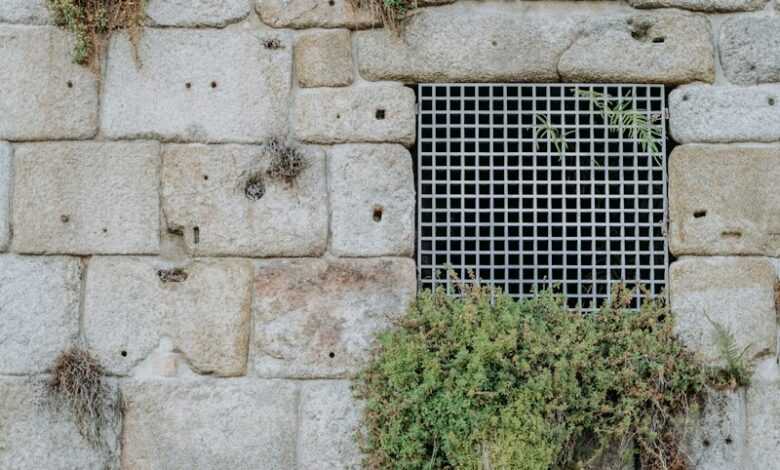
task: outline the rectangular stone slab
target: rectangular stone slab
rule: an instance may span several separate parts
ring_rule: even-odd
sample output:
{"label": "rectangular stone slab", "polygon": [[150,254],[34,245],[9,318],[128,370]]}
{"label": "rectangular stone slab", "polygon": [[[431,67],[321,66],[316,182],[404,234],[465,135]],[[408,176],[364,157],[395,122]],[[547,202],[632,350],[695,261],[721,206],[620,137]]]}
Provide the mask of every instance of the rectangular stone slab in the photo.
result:
{"label": "rectangular stone slab", "polygon": [[775,358],[767,358],[757,366],[747,393],[747,421],[748,425],[747,440],[748,444],[747,454],[749,465],[742,468],[763,469],[776,469],[778,464],[778,442],[780,442],[780,402],[777,398],[780,393],[780,369]]}
{"label": "rectangular stone slab", "polygon": [[771,256],[780,256],[780,191],[776,190],[780,178],[780,146],[686,145],[675,148],[669,160],[669,171],[671,250],[675,255],[732,255],[763,254]]}
{"label": "rectangular stone slab", "polygon": [[83,318],[84,332],[88,345],[110,373],[120,375],[128,374],[154,351],[168,343],[176,350],[196,373],[229,376],[243,375],[246,370],[250,317],[252,271],[251,262],[240,260],[197,260],[181,264],[174,264],[154,258],[138,257],[94,257],[90,261],[87,273]]}
{"label": "rectangular stone slab", "polygon": [[160,381],[130,382],[122,387],[128,405],[125,415],[122,457],[122,469],[246,469],[287,470],[295,468],[295,450],[298,390],[294,382],[236,379],[228,380]]}
{"label": "rectangular stone slab", "polygon": [[13,255],[1,255],[0,260],[0,345],[0,374],[21,374],[42,373],[52,367],[58,355],[66,349],[77,338],[79,331],[79,309],[81,268],[78,259],[58,257],[25,257]]}
{"label": "rectangular stone slab", "polygon": [[136,64],[132,47],[125,35],[115,34],[111,41],[102,99],[101,130],[110,138],[152,137],[166,141],[189,142],[225,142],[258,143],[272,136],[286,134],[288,99],[291,84],[292,44],[286,34],[274,32],[282,47],[274,49],[265,48],[260,37],[268,31],[250,31],[235,27],[222,30],[208,29],[145,29],[138,48],[142,68]]}
{"label": "rectangular stone slab", "polygon": [[358,28],[366,28],[378,23],[369,10],[355,10],[351,5],[350,0],[256,0],[256,11],[263,22],[275,28],[292,28],[296,29],[313,28],[333,28],[337,27]]}
{"label": "rectangular stone slab", "polygon": [[[288,182],[269,177],[267,173],[272,157],[266,146],[219,145],[215,146],[193,145],[173,145],[164,147],[162,178],[162,205],[168,229],[182,233],[188,252],[198,255],[226,255],[268,257],[273,256],[320,256],[326,248],[328,232],[328,218],[325,156],[323,150],[312,147],[300,148],[309,166],[293,181]],[[252,184],[261,184],[262,196],[256,200],[247,196],[247,187]]]}
{"label": "rectangular stone slab", "polygon": [[141,254],[156,253],[159,249],[159,144],[150,142],[117,143],[105,142],[62,142],[58,143],[24,144],[15,146],[13,209],[13,250],[22,253],[108,254]]}
{"label": "rectangular stone slab", "polygon": [[10,240],[10,222],[9,217],[12,177],[11,173],[13,148],[8,143],[0,142],[0,252],[7,250]]}
{"label": "rectangular stone slab", "polygon": [[720,59],[726,76],[730,82],[736,85],[746,85],[776,82],[780,81],[780,31],[780,17],[735,17],[725,21],[720,30],[719,47]]}
{"label": "rectangular stone slab", "polygon": [[238,21],[249,15],[250,7],[246,0],[149,0],[145,8],[145,14],[152,24],[163,26],[182,26],[186,27],[207,26],[224,26],[230,23]]}
{"label": "rectangular stone slab", "polygon": [[255,374],[262,377],[327,378],[352,376],[367,359],[377,333],[389,327],[391,318],[397,318],[405,312],[416,293],[415,263],[409,259],[389,258],[368,259],[313,259],[256,261],[253,305],[254,333],[252,348]]}
{"label": "rectangular stone slab", "polygon": [[98,92],[96,76],[87,68],[73,63],[72,57],[73,37],[56,27],[0,25],[0,107],[0,139],[12,140],[80,139],[93,137],[97,128]]}
{"label": "rectangular stone slab", "polygon": [[3,0],[0,4],[0,22],[7,23],[32,24],[45,24],[50,21],[50,16],[47,7],[47,0]]}

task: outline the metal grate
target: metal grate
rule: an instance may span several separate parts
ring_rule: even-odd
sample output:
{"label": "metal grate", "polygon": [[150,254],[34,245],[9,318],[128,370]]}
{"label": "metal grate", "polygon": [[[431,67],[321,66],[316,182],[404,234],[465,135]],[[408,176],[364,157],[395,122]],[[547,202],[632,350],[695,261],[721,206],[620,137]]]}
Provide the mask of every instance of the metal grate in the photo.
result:
{"label": "metal grate", "polygon": [[[445,271],[451,269],[466,283],[471,275],[498,286],[514,297],[530,296],[540,288],[553,287],[566,295],[571,306],[592,309],[602,305],[616,282],[646,287],[652,295],[660,294],[666,283],[668,256],[665,234],[666,214],[666,174],[665,95],[663,85],[639,85],[434,84],[419,86],[417,177],[418,181],[418,275],[421,288],[453,287]],[[652,139],[643,143],[632,129],[613,123],[598,106],[607,101],[613,109],[636,110],[652,124]]]}

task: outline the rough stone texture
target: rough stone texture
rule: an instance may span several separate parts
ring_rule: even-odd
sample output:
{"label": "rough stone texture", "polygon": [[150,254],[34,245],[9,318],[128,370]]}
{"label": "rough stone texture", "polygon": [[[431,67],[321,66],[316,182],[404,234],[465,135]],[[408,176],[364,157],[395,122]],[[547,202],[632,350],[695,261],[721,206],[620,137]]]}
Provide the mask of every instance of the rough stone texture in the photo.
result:
{"label": "rough stone texture", "polygon": [[272,377],[328,378],[351,376],[365,362],[377,331],[387,328],[391,319],[403,314],[416,293],[415,265],[411,259],[384,259],[364,260],[327,260],[319,259],[263,261],[255,263],[255,276],[253,310],[255,329],[253,348],[254,366],[257,376]]}
{"label": "rough stone texture", "polygon": [[328,179],[330,190],[331,212],[331,252],[338,256],[411,256],[414,251],[415,229],[415,191],[411,154],[400,145],[384,145],[356,144],[333,147],[328,154]]}
{"label": "rough stone texture", "polygon": [[670,95],[669,102],[671,135],[679,143],[771,142],[780,140],[780,128],[777,124],[780,120],[780,85],[763,85],[751,87],[690,85],[675,89]]}
{"label": "rough stone texture", "polygon": [[[0,260],[0,345],[0,374],[40,373],[50,368],[58,355],[77,337],[79,326],[80,270],[79,260],[73,258],[47,257],[21,257],[13,255],[1,255]],[[3,454],[0,450],[0,463]]]}
{"label": "rough stone texture", "polygon": [[669,162],[671,250],[675,255],[692,254],[728,255],[733,254],[764,254],[772,256],[780,256],[780,193],[775,189],[780,177],[780,146],[689,145],[675,147]]}
{"label": "rough stone texture", "polygon": [[306,142],[328,144],[355,142],[396,142],[411,146],[415,140],[415,93],[409,88],[394,84],[352,86],[347,88],[301,90],[297,95],[293,115],[293,123],[296,137]]}
{"label": "rough stone texture", "polygon": [[145,12],[152,25],[169,26],[183,26],[187,27],[198,26],[223,26],[247,17],[250,13],[250,4],[245,0],[149,0]]}
{"label": "rough stone texture", "polygon": [[226,30],[147,29],[142,36],[139,51],[142,67],[138,68],[134,60],[133,49],[125,35],[115,35],[111,42],[102,102],[101,125],[104,133],[111,138],[152,137],[168,141],[201,142],[260,142],[272,136],[286,134],[291,68],[291,48],[286,34],[274,32],[274,37],[282,43],[280,48],[266,48],[256,31],[233,28]]}
{"label": "rough stone texture", "polygon": [[96,76],[86,68],[74,64],[71,57],[73,41],[71,36],[54,27],[0,25],[0,100],[0,139],[16,140],[71,139],[89,138],[96,133],[98,97]]}
{"label": "rough stone texture", "polygon": [[248,469],[287,470],[295,468],[295,448],[297,387],[292,382],[236,379],[175,382],[165,380],[129,383],[123,389],[127,402],[123,439],[122,468],[138,470],[167,469]]}
{"label": "rough stone texture", "polygon": [[[98,257],[91,260],[88,268],[83,318],[84,332],[89,345],[110,373],[126,375],[163,342],[169,340],[185,357],[194,371],[205,374],[212,373],[219,376],[233,376],[245,374],[246,368],[250,316],[252,269],[250,262],[239,260],[194,261],[189,264],[175,266],[170,263],[153,258],[111,257]],[[182,273],[186,279],[165,281],[165,275]]]}
{"label": "rough stone texture", "polygon": [[689,10],[707,12],[726,12],[749,11],[760,9],[766,5],[767,0],[627,0],[630,5],[637,8],[679,8]]}
{"label": "rough stone texture", "polygon": [[346,86],[352,83],[353,79],[352,47],[350,31],[346,30],[337,30],[333,31],[319,31],[304,33],[297,37],[294,50],[295,64],[295,71],[298,82],[301,87],[327,87]]}
{"label": "rough stone texture", "polygon": [[7,23],[34,24],[45,24],[49,22],[50,16],[46,4],[46,0],[2,0],[0,3],[0,22]]}
{"label": "rough stone texture", "polygon": [[356,52],[360,75],[369,80],[396,80],[408,82],[431,82],[454,81],[480,82],[499,81],[528,81],[549,82],[558,80],[557,60],[575,38],[577,23],[574,18],[560,14],[553,16],[525,14],[508,5],[493,5],[489,8],[457,3],[441,8],[422,10],[408,21],[401,37],[386,28],[356,33]]}
{"label": "rough stone texture", "polygon": [[777,398],[780,394],[780,369],[775,358],[764,360],[758,367],[751,381],[751,386],[748,390],[747,397],[747,418],[748,422],[749,462],[744,468],[775,470],[780,468],[778,460],[778,445],[780,438],[780,402]]}
{"label": "rough stone texture", "polygon": [[6,251],[10,241],[10,236],[9,213],[11,202],[10,203],[12,154],[13,150],[9,144],[0,141],[0,252]]}
{"label": "rough stone texture", "polygon": [[71,418],[66,411],[54,411],[47,406],[42,406],[40,392],[41,386],[32,379],[10,378],[0,378],[0,461],[0,468],[7,470],[26,470],[30,469],[53,470],[88,470],[118,468],[118,450],[116,446],[118,429],[106,429],[106,440],[113,445],[107,450],[97,450],[81,437]]}
{"label": "rough stone texture", "polygon": [[735,17],[726,21],[721,27],[719,48],[721,63],[727,78],[734,84],[745,85],[776,82],[780,81],[780,17]]}
{"label": "rough stone texture", "polygon": [[15,149],[13,231],[12,246],[15,252],[30,253],[107,254],[155,253],[159,248],[159,144],[149,142],[127,143],[64,143],[19,144]]}
{"label": "rough stone texture", "polygon": [[[162,203],[169,230],[180,230],[189,252],[198,255],[233,255],[267,257],[274,256],[317,256],[323,253],[327,245],[328,227],[326,170],[324,151],[316,148],[302,148],[309,165],[292,183],[269,178],[267,171],[272,157],[263,146],[237,146],[172,145],[164,149],[162,177],[163,185]],[[265,192],[260,200],[250,200],[246,194],[247,184],[259,173]],[[198,227],[198,241],[194,239]]]}
{"label": "rough stone texture", "polygon": [[692,458],[692,470],[717,470],[746,469],[751,467],[745,465],[746,449],[746,405],[744,388],[733,391],[726,390],[722,391],[710,389],[701,414],[694,415],[697,419],[694,430],[689,436],[686,444],[688,455]]}
{"label": "rough stone texture", "polygon": [[378,24],[369,11],[355,11],[350,4],[350,0],[257,0],[256,9],[262,21],[272,27],[301,29],[318,27],[325,28],[336,28],[340,27],[355,28],[363,28]]}
{"label": "rough stone texture", "polygon": [[301,394],[300,431],[298,445],[298,469],[341,470],[360,470],[362,457],[355,437],[359,426],[361,409],[352,396],[351,381],[307,381],[302,384]]}
{"label": "rough stone texture", "polygon": [[749,348],[745,358],[751,359],[776,350],[777,334],[774,292],[777,276],[774,266],[770,261],[764,258],[732,257],[716,258],[684,258],[672,264],[670,271],[670,292],[671,308],[676,317],[676,328],[681,338],[691,349],[700,353],[704,360],[711,363],[720,363],[722,359],[715,341],[715,331],[711,321],[719,323],[732,332],[740,349]]}
{"label": "rough stone texture", "polygon": [[658,12],[621,16],[615,16],[594,20],[560,58],[558,69],[562,80],[569,82],[603,82],[680,84],[695,81],[713,82],[715,77],[714,52],[709,21],[703,16],[678,12]]}

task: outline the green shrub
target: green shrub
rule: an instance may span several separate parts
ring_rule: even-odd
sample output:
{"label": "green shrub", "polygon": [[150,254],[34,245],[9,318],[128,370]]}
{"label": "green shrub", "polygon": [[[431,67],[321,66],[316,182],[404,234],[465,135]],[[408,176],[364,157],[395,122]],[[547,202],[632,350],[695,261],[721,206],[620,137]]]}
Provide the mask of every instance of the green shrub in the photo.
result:
{"label": "green shrub", "polygon": [[614,453],[626,461],[640,459],[643,469],[686,469],[688,464],[679,446],[686,430],[678,423],[702,399],[707,373],[674,337],[672,319],[663,303],[647,302],[638,312],[627,309],[628,292],[619,288],[611,305],[591,315],[570,311],[561,297],[545,291],[533,299],[517,302],[499,292],[476,287],[464,289],[462,298],[454,298],[441,291],[423,292],[399,327],[380,336],[378,352],[355,383],[355,394],[366,402],[362,433],[367,468],[422,469],[501,469],[532,470],[593,468],[600,459]]}

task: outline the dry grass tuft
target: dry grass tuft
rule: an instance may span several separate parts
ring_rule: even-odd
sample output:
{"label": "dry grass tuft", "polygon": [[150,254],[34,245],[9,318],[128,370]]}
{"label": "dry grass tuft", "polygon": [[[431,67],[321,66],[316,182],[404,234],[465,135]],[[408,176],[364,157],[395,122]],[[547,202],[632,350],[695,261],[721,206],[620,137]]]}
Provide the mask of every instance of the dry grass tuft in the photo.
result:
{"label": "dry grass tuft", "polygon": [[296,149],[289,146],[281,140],[277,138],[272,138],[266,145],[266,149],[271,157],[271,162],[266,174],[273,179],[282,180],[289,184],[293,183],[296,178],[309,166],[309,162],[301,152]]}
{"label": "dry grass tuft", "polygon": [[370,11],[374,17],[386,27],[395,32],[400,33],[404,21],[411,11],[415,10],[418,5],[417,0],[349,0],[354,9],[364,9]]}
{"label": "dry grass tuft", "polygon": [[71,347],[57,358],[52,371],[52,377],[45,388],[51,404],[57,409],[68,408],[81,435],[94,447],[101,447],[106,445],[104,432],[120,423],[123,413],[122,397],[104,380],[104,369],[90,353],[78,347]]}
{"label": "dry grass tuft", "polygon": [[48,6],[58,24],[76,35],[76,40],[73,53],[74,62],[89,66],[95,71],[99,71],[101,61],[107,39],[114,30],[127,29],[132,44],[136,46],[139,40],[144,18],[145,0],[47,0]]}

